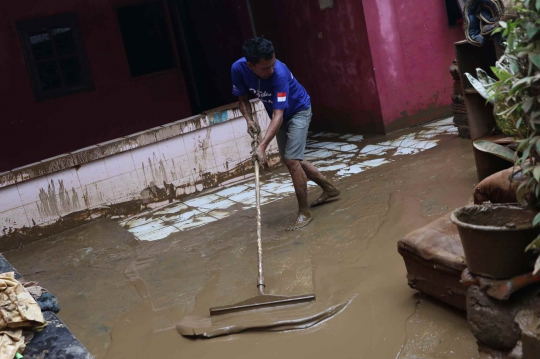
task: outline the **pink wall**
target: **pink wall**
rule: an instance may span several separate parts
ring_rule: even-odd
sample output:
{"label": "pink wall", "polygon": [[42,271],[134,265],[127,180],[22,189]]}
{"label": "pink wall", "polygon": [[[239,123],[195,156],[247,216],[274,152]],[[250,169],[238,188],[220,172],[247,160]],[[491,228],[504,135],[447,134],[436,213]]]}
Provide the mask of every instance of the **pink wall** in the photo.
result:
{"label": "pink wall", "polygon": [[352,131],[360,133],[377,132],[384,132],[377,89],[366,28],[366,24],[361,0],[336,0],[336,8],[321,11],[318,1],[292,0],[275,0],[276,8],[285,52],[276,56],[286,63],[298,80],[304,85],[311,96],[314,113],[312,127],[330,130]]}
{"label": "pink wall", "polygon": [[[90,1],[74,0],[36,1],[21,0],[4,5],[0,12],[0,95],[2,99],[0,106],[0,126],[3,135],[0,144],[0,172],[104,141],[143,130],[190,116],[191,111],[182,73],[178,70],[131,79],[129,69],[114,7],[123,3],[133,3],[133,0],[94,0]],[[86,51],[92,74],[95,90],[41,102],[35,102],[28,72],[14,21],[58,14],[66,12],[77,12]]]}
{"label": "pink wall", "polygon": [[320,11],[318,1],[286,0],[275,0],[285,51],[277,56],[285,61],[311,95],[315,112],[313,125],[320,128],[367,133],[372,132],[388,132],[450,114],[451,93],[453,84],[448,69],[455,56],[453,43],[464,38],[461,28],[449,28],[444,1],[440,0],[411,1],[403,0],[336,0],[334,8]]}
{"label": "pink wall", "polygon": [[453,43],[465,38],[461,28],[449,28],[444,1],[437,0],[412,1],[408,0],[362,0],[367,24],[372,59],[375,65],[375,74],[386,132],[449,114],[450,97],[453,85],[448,69],[455,57]]}

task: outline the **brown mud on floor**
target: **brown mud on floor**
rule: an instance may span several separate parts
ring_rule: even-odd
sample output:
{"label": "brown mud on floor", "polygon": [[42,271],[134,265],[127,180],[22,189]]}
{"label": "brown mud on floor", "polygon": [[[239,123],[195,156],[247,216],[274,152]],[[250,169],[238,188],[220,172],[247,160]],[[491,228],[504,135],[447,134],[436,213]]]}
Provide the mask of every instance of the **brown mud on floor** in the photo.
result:
{"label": "brown mud on floor", "polygon": [[[58,296],[63,309],[59,315],[96,358],[289,358],[293,357],[306,358],[477,358],[476,342],[467,329],[465,315],[435,301],[420,297],[407,286],[405,266],[396,249],[396,242],[407,233],[470,201],[476,178],[470,142],[446,135],[436,148],[414,155],[395,158],[393,162],[336,182],[343,191],[341,198],[313,210],[315,221],[302,231],[289,233],[284,230],[295,214],[296,202],[293,195],[262,207],[265,267],[268,292],[289,295],[313,293],[333,304],[353,299],[346,309],[326,322],[305,330],[282,332],[249,332],[205,340],[184,339],[175,331],[175,324],[191,312],[203,316],[211,306],[230,304],[254,295],[256,291],[256,238],[253,209],[241,211],[230,217],[187,232],[176,233],[163,240],[152,242],[139,242],[129,233],[110,220],[99,221],[40,241],[4,255],[26,278],[38,281]],[[314,189],[309,196],[314,198],[320,193]]]}

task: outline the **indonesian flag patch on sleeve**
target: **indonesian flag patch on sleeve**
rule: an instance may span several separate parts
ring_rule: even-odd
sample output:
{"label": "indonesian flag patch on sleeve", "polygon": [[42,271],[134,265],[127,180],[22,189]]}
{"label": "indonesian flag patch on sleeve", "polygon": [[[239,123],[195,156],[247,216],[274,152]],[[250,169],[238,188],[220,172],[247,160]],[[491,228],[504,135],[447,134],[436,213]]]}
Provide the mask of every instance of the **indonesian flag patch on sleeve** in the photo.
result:
{"label": "indonesian flag patch on sleeve", "polygon": [[281,93],[277,93],[277,101],[280,102],[285,102],[287,98],[287,96],[286,92],[279,92]]}

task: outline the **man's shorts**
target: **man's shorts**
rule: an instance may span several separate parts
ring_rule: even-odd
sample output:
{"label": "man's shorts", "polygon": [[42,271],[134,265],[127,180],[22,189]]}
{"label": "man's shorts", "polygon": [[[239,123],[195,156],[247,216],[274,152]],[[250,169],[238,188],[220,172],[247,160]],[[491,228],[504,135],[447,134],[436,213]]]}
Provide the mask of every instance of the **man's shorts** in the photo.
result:
{"label": "man's shorts", "polygon": [[297,160],[303,160],[306,144],[308,131],[312,116],[312,111],[311,107],[305,110],[297,112],[292,118],[282,124],[276,136],[280,154],[282,159]]}

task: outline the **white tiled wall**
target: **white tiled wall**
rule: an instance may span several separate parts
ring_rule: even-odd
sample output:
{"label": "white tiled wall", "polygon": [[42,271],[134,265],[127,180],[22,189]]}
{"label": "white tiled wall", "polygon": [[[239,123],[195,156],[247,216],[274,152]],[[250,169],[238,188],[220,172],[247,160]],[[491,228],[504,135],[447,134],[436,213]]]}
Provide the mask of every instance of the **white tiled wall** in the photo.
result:
{"label": "white tiled wall", "polygon": [[[0,230],[5,228],[7,232],[11,227],[19,228],[30,225],[27,218],[19,192],[16,186],[11,186],[0,190],[0,205],[3,207],[0,211]],[[0,231],[0,235],[5,234]]]}
{"label": "white tiled wall", "polygon": [[[5,187],[0,188],[0,237],[18,228],[50,224],[71,213],[140,198],[141,191],[153,183],[163,189],[163,182],[175,184],[178,195],[190,194],[204,189],[203,185],[197,183],[207,174],[215,174],[228,171],[251,157],[251,138],[248,134],[246,122],[237,109],[233,109],[199,118],[195,118],[189,122],[177,122],[163,126],[178,136],[132,149],[84,164],[77,168],[72,168]],[[270,121],[261,103],[255,103],[256,114],[262,129],[265,133]],[[268,152],[277,153],[277,146],[273,140]]]}
{"label": "white tiled wall", "polygon": [[232,169],[239,164],[240,160],[240,155],[238,150],[236,141],[233,140],[214,145],[213,146],[214,156],[217,167],[217,172],[224,172],[228,171]]}

